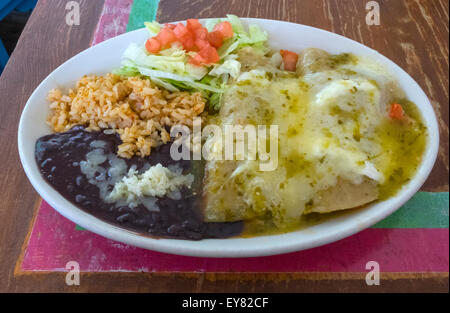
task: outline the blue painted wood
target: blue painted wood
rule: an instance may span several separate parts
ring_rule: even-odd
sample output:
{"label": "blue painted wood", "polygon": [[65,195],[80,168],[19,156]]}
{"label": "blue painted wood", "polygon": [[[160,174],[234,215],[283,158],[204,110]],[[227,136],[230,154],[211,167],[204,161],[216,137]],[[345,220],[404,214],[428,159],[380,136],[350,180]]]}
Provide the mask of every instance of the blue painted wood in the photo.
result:
{"label": "blue painted wood", "polygon": [[1,20],[17,7],[19,5],[20,5],[23,0],[5,0],[1,1],[3,2],[2,7],[0,7],[0,20]]}
{"label": "blue painted wood", "polygon": [[1,74],[7,63],[9,58],[8,54],[0,38],[0,74]]}
{"label": "blue painted wood", "polygon": [[11,0],[4,0],[0,1],[0,11],[5,7],[10,4]]}
{"label": "blue painted wood", "polygon": [[[0,21],[9,14],[15,9],[21,12],[26,12],[32,10],[36,6],[37,0],[0,0]],[[8,62],[9,56],[0,38],[0,74]]]}
{"label": "blue painted wood", "polygon": [[0,0],[0,21],[15,9],[21,12],[26,12],[32,10],[35,6],[37,2],[37,0]]}
{"label": "blue painted wood", "polygon": [[22,0],[22,1],[15,9],[20,12],[27,12],[33,10],[37,3],[37,0]]}

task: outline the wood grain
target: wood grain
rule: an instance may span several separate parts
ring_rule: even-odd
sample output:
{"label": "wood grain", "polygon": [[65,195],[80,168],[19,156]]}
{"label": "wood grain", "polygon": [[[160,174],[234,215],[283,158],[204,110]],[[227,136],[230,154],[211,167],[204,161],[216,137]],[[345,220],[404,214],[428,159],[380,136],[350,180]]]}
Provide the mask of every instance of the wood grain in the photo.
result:
{"label": "wood grain", "polygon": [[[64,273],[14,274],[14,266],[20,254],[20,249],[28,230],[38,196],[26,178],[20,165],[16,143],[18,121],[25,102],[36,86],[55,68],[69,58],[89,46],[102,8],[103,0],[79,0],[81,11],[81,25],[69,27],[65,23],[65,1],[40,0],[28,23],[12,56],[0,80],[0,167],[3,176],[0,182],[1,197],[0,208],[0,291],[18,292],[59,291],[172,292],[243,292],[354,291],[377,292],[396,291],[425,292],[448,292],[448,274],[394,273],[386,276],[380,287],[370,288],[365,285],[363,274],[294,273],[290,274],[166,273],[82,273],[80,287],[65,286]],[[367,26],[365,22],[365,0],[161,0],[157,18],[162,22],[182,20],[188,17],[216,17],[231,13],[238,15],[282,20],[305,24],[335,32],[356,40],[381,52],[405,69],[423,88],[431,100],[438,116],[442,140],[438,160],[432,174],[424,186],[424,190],[435,191],[448,191],[449,162],[448,157],[448,99],[448,41],[448,0],[379,0],[381,12],[381,26]]]}
{"label": "wood grain", "polygon": [[27,179],[20,164],[17,147],[17,128],[21,112],[30,94],[47,75],[63,62],[81,51],[89,47],[104,1],[79,0],[80,8],[80,26],[67,26],[65,20],[65,16],[68,11],[65,10],[66,1],[40,0],[32,14],[6,67],[0,79],[0,144],[2,148],[0,156],[0,172],[3,176],[0,180],[0,190],[1,194],[0,211],[0,291],[14,290],[16,285],[12,273],[23,241],[27,233],[38,196]]}
{"label": "wood grain", "polygon": [[391,273],[381,274],[381,286],[368,286],[365,282],[365,273],[359,273],[272,273],[238,273],[234,274],[226,273],[80,273],[80,286],[66,286],[65,281],[66,273],[37,273],[30,275],[21,275],[14,278],[18,287],[9,291],[33,292],[37,291],[56,292],[140,292],[234,292],[242,293],[257,292],[271,292],[275,293],[298,292],[366,292],[370,293],[389,292],[449,292],[448,275],[432,273]]}

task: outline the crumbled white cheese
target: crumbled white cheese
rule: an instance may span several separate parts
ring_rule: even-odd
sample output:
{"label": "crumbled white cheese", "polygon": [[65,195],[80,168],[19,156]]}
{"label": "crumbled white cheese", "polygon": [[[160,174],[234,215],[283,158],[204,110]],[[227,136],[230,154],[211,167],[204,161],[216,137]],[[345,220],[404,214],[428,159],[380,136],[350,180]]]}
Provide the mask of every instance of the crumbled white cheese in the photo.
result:
{"label": "crumbled white cheese", "polygon": [[179,194],[177,192],[184,186],[190,187],[194,180],[194,176],[192,174],[182,175],[171,170],[159,164],[151,167],[141,175],[135,169],[131,168],[128,173],[128,174],[115,184],[113,190],[108,197],[108,200],[116,202],[117,201],[123,200],[131,207],[135,207],[144,202],[141,200],[145,197],[162,197],[169,194],[175,198],[179,198]]}

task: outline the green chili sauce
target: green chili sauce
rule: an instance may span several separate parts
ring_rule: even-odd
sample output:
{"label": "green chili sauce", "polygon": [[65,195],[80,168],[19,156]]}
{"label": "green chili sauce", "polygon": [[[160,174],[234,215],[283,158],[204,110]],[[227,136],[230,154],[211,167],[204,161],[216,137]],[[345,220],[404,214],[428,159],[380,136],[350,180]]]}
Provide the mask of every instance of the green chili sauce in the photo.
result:
{"label": "green chili sauce", "polygon": [[423,122],[421,114],[413,102],[403,99],[399,99],[394,102],[401,104],[407,117],[402,121],[386,119],[377,130],[377,133],[380,137],[384,152],[390,154],[391,162],[384,172],[385,182],[379,185],[379,199],[384,200],[396,194],[404,185],[408,183],[415,174],[422,161],[423,155],[426,147],[427,129]]}
{"label": "green chili sauce", "polygon": [[[379,185],[379,202],[393,196],[415,175],[422,161],[427,142],[427,129],[424,123],[420,112],[414,103],[408,100],[402,99],[398,99],[394,102],[401,104],[407,117],[402,121],[392,120],[387,117],[376,131],[376,135],[379,136],[384,152],[390,154],[391,161],[389,165],[382,174],[385,175],[385,182]],[[285,233],[307,228],[337,218],[353,214],[359,210],[364,210],[365,206],[323,214],[317,213],[312,213],[302,216],[298,222],[280,227],[275,224],[269,212],[262,218],[246,221],[242,237],[251,237],[263,235],[272,235]]]}

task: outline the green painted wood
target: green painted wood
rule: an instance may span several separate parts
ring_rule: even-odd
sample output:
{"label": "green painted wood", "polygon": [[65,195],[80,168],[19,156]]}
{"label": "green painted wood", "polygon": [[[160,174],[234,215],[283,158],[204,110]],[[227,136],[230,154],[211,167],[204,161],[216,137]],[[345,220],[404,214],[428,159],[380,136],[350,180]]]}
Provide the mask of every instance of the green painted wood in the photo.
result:
{"label": "green painted wood", "polygon": [[153,21],[156,17],[157,10],[158,8],[159,0],[134,0],[131,10],[127,27],[127,32],[135,30],[144,27],[144,21]]}

